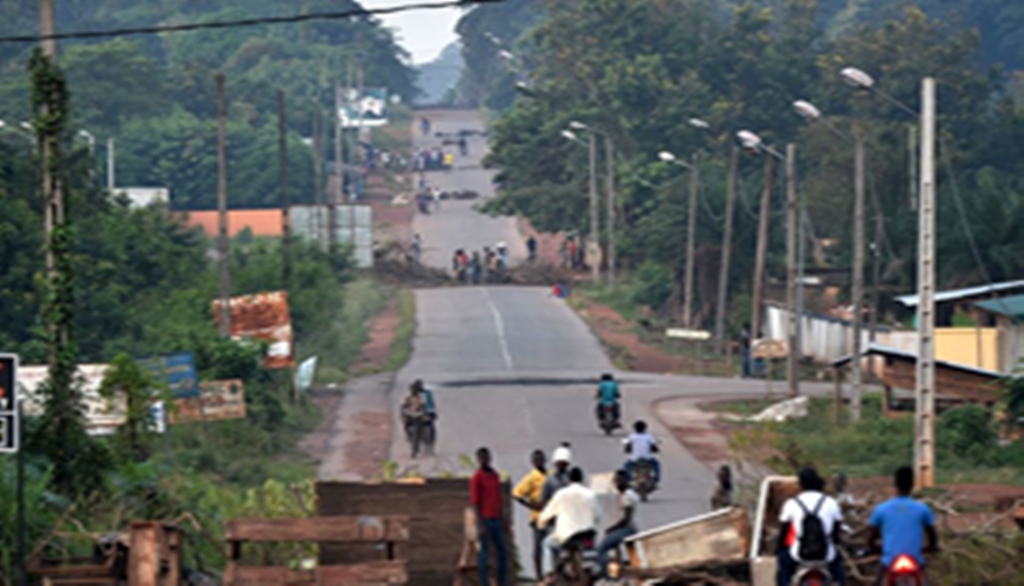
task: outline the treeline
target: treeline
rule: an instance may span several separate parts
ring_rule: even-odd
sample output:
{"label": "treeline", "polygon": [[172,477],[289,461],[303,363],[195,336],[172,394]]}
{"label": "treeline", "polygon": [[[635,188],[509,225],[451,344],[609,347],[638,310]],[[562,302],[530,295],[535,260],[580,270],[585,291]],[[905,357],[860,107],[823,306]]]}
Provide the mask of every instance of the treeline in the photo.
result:
{"label": "treeline", "polygon": [[[814,102],[829,123],[849,135],[855,123],[863,126],[869,146],[869,251],[878,248],[881,300],[914,289],[917,246],[915,194],[911,191],[909,129],[918,120],[876,92],[854,91],[838,74],[845,67],[857,67],[875,76],[879,90],[916,108],[922,76],[937,77],[944,166],[940,167],[938,249],[940,286],[956,286],[1017,277],[1024,272],[1024,173],[1018,152],[1024,120],[1006,69],[985,66],[979,34],[931,17],[912,2],[904,2],[892,19],[828,29],[814,1],[791,0],[776,9],[745,2],[724,15],[716,2],[599,0],[535,1],[543,18],[521,36],[515,52],[529,67],[528,86],[494,128],[489,164],[499,170],[500,195],[491,208],[498,213],[523,213],[542,230],[588,232],[587,152],[560,134],[573,120],[586,123],[610,138],[620,154],[616,162],[619,195],[618,258],[623,267],[639,269],[639,296],[657,309],[679,299],[687,229],[686,170],[658,159],[664,149],[687,161],[696,152],[703,176],[696,236],[696,307],[705,326],[713,313],[724,220],[726,160],[737,130],[750,129],[774,146],[797,143],[800,187],[808,203],[811,233],[820,246],[808,246],[808,264],[815,268],[843,272],[852,263],[853,147],[821,123],[808,123],[793,111],[795,99]],[[735,309],[748,306],[764,160],[748,154],[741,158],[729,303]],[[780,189],[772,207],[768,283],[785,282],[784,209]],[[690,118],[704,119],[710,127],[702,130],[687,123]],[[874,230],[875,217],[881,216],[881,230]]]}
{"label": "treeline", "polygon": [[[117,186],[169,187],[177,209],[211,209],[216,207],[216,100],[213,73],[222,71],[227,78],[229,183],[233,207],[272,207],[278,199],[275,167],[277,142],[277,90],[284,90],[288,103],[290,187],[292,202],[314,202],[312,149],[300,139],[312,135],[314,111],[319,108],[324,116],[323,133],[329,129],[336,82],[344,83],[358,62],[364,66],[366,87],[382,86],[408,101],[415,95],[414,73],[389,31],[371,16],[354,18],[105,39],[60,41],[60,59],[74,97],[75,126],[97,137],[96,156],[104,157],[106,137],[116,139]],[[306,0],[284,3],[250,2],[194,2],[182,0],[86,0],[56,3],[58,31],[100,30],[192,22],[213,22],[318,12],[338,12],[361,7],[355,0]],[[30,118],[27,64],[31,45],[4,44],[0,46],[0,119],[12,126]],[[39,29],[38,2],[0,2],[0,36],[21,34]],[[97,162],[96,171],[102,180],[103,166]]]}

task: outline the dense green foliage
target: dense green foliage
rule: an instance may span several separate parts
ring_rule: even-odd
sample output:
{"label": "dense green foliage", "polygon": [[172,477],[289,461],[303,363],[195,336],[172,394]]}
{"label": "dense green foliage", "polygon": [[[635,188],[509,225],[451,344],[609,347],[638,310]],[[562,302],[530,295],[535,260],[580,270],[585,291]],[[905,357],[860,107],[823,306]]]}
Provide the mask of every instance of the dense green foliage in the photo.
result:
{"label": "dense green foliage", "polygon": [[[938,78],[942,162],[938,197],[939,285],[954,286],[1012,278],[1024,272],[1024,230],[1024,176],[1016,153],[1024,117],[1006,88],[1006,71],[983,66],[979,35],[951,21],[936,20],[937,3],[848,3],[789,0],[765,8],[758,2],[725,3],[675,0],[576,0],[541,2],[543,16],[519,41],[516,51],[532,64],[529,87],[494,127],[489,165],[499,169],[500,197],[491,204],[492,212],[525,214],[541,230],[587,231],[587,153],[560,134],[574,120],[586,122],[613,141],[620,155],[616,165],[622,211],[618,237],[618,260],[629,269],[656,262],[667,270],[643,269],[649,301],[656,303],[681,280],[687,219],[685,169],[658,160],[657,153],[666,149],[683,158],[699,152],[703,186],[697,224],[697,295],[704,327],[711,318],[722,232],[728,151],[737,130],[751,129],[777,148],[790,141],[798,143],[798,171],[815,239],[836,242],[809,260],[827,269],[849,267],[852,233],[853,148],[822,124],[807,124],[792,111],[796,99],[810,100],[843,132],[850,133],[855,122],[864,125],[869,145],[869,218],[880,212],[884,230],[868,237],[880,249],[883,298],[914,287],[917,217],[908,188],[907,132],[916,119],[877,94],[853,91],[838,76],[842,67],[857,66],[875,76],[880,90],[913,107],[919,103],[920,79],[927,74]],[[741,158],[730,292],[739,297],[749,292],[764,157],[747,154]],[[784,280],[785,239],[780,167],[775,174],[780,186],[772,207],[768,268],[769,282]],[[708,121],[711,130],[702,131],[687,124],[692,116]],[[968,234],[975,239],[982,264],[972,254]]]}
{"label": "dense green foliage", "polygon": [[[97,154],[105,154],[105,137],[116,138],[118,186],[169,187],[177,209],[210,209],[216,207],[216,101],[213,74],[221,71],[226,77],[230,201],[233,207],[268,207],[278,200],[276,90],[285,91],[289,109],[290,200],[311,204],[314,194],[312,151],[299,138],[310,135],[316,107],[327,115],[334,102],[334,82],[344,83],[351,63],[363,62],[367,87],[381,86],[409,101],[415,95],[414,73],[389,31],[373,18],[366,18],[314,21],[296,25],[270,25],[86,41],[66,41],[59,43],[60,57],[74,100],[74,127],[86,130],[98,138]],[[286,3],[155,1],[140,3],[129,0],[87,0],[57,3],[57,30],[93,30],[190,22],[208,22],[318,12],[338,12],[359,7],[355,0],[307,0]],[[28,118],[27,46],[0,45],[0,119],[11,125]],[[0,36],[38,30],[38,2],[1,1],[0,6]]]}

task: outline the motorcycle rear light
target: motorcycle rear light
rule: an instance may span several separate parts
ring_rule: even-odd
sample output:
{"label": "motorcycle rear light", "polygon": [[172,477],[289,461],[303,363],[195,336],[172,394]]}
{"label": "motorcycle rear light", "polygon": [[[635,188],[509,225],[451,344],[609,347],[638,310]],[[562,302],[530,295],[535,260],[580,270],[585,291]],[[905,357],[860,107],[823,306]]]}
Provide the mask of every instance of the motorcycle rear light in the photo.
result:
{"label": "motorcycle rear light", "polygon": [[891,566],[891,571],[894,573],[914,573],[918,571],[918,565],[916,561],[913,557],[906,555],[899,555],[893,562]]}

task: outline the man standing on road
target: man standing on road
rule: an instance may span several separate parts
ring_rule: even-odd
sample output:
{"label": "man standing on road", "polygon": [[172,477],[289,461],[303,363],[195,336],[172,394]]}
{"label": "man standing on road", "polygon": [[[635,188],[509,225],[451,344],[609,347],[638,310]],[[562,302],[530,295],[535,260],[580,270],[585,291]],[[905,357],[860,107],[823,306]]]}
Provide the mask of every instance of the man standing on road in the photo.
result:
{"label": "man standing on road", "polygon": [[528,260],[532,262],[536,260],[536,256],[538,243],[536,238],[532,234],[527,238],[526,244],[528,251]]}
{"label": "man standing on road", "polygon": [[617,550],[625,539],[636,533],[635,510],[640,498],[636,492],[630,488],[630,474],[624,470],[620,470],[615,473],[615,485],[618,492],[617,499],[617,506],[619,519],[605,530],[605,537],[597,549],[603,575],[608,576],[608,553],[613,550]]}
{"label": "man standing on road", "polygon": [[491,467],[491,455],[488,448],[480,447],[476,454],[479,468],[470,480],[470,499],[477,516],[479,541],[478,566],[481,585],[490,585],[488,566],[489,552],[490,545],[494,547],[497,555],[497,586],[507,586],[508,556],[505,537],[505,521],[503,515],[500,475]]}
{"label": "man standing on road", "polygon": [[586,532],[596,532],[600,517],[599,505],[595,493],[583,484],[584,475],[580,468],[574,466],[569,473],[570,484],[556,493],[543,509],[538,520],[539,526],[546,527],[554,520],[554,530],[544,541],[544,553],[547,560],[545,566],[555,571],[558,553],[562,546],[574,537]]}
{"label": "man standing on road", "polygon": [[[877,506],[869,519],[870,532],[868,542],[870,549],[877,550],[880,541],[882,555],[876,584],[882,585],[888,570],[898,556],[905,555],[912,557],[923,573],[926,561],[922,553],[938,551],[938,537],[935,527],[934,515],[927,505],[913,499],[911,493],[914,483],[914,473],[911,467],[905,466],[898,469],[895,474],[896,497]],[[927,544],[922,543],[924,536],[927,536]]]}
{"label": "man standing on road", "polygon": [[801,493],[784,504],[780,516],[780,532],[777,581],[778,586],[789,586],[800,562],[805,561],[827,563],[834,583],[840,586],[844,585],[844,570],[842,558],[838,553],[836,546],[839,542],[842,520],[841,510],[836,500],[824,493],[824,481],[812,467],[801,469],[798,475]]}
{"label": "man standing on road", "polygon": [[543,488],[547,477],[547,472],[545,468],[545,455],[543,451],[538,449],[532,453],[531,462],[533,467],[531,471],[523,477],[513,490],[512,496],[520,503],[530,510],[530,517],[529,521],[532,531],[534,546],[533,554],[535,570],[535,575],[538,579],[543,576],[542,567],[542,546],[545,535],[544,529],[539,526],[537,522],[542,505]]}

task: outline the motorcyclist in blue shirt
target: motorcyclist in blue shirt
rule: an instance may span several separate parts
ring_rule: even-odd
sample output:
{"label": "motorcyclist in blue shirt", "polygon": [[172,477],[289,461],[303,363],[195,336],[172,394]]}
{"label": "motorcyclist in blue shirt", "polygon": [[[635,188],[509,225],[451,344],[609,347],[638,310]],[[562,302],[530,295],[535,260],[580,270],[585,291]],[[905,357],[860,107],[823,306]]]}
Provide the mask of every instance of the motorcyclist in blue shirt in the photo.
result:
{"label": "motorcyclist in blue shirt", "polygon": [[603,373],[596,394],[596,398],[598,402],[596,409],[596,415],[599,422],[601,419],[601,411],[604,406],[611,406],[613,415],[615,421],[619,421],[620,417],[620,411],[619,400],[621,396],[618,384],[611,373]]}

